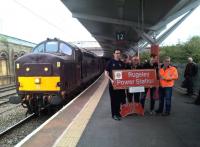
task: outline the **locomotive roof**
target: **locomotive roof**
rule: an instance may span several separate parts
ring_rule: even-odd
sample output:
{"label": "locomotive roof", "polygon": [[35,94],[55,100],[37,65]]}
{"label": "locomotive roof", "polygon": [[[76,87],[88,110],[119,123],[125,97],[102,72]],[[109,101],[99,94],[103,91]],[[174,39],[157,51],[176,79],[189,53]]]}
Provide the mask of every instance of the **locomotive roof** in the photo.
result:
{"label": "locomotive roof", "polygon": [[48,38],[47,39],[41,42],[35,47],[34,46],[33,51],[34,49],[35,48],[39,45],[43,43],[49,42],[52,41],[62,42],[66,44],[71,47],[71,48],[75,50],[79,49],[82,53],[89,54],[95,57],[96,57],[98,56],[94,53],[84,48],[81,48],[72,43],[67,42],[59,39],[57,38],[52,39]]}

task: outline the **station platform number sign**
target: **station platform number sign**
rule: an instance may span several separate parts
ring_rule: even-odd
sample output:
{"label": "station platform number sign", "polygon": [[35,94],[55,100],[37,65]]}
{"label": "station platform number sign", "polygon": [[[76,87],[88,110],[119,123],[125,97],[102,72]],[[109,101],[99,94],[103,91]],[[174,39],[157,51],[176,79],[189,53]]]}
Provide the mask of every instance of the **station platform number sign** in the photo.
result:
{"label": "station platform number sign", "polygon": [[[135,69],[133,70],[113,70],[113,77],[114,81],[113,85],[114,89],[134,89],[134,87],[156,87],[159,85],[159,81],[157,80],[156,71],[157,70],[151,69],[141,69],[135,70]],[[142,88],[138,88],[140,89]]]}

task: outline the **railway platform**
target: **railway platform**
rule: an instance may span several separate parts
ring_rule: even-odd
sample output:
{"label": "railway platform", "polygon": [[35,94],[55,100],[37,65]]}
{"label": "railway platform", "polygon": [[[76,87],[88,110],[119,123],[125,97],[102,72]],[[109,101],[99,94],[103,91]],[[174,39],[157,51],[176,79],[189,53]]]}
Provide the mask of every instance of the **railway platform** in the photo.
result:
{"label": "railway platform", "polygon": [[[69,104],[57,113],[40,127],[15,146],[30,147],[41,147],[45,146],[62,147],[70,147],[74,146],[83,147],[119,147],[123,146],[128,147],[190,147],[200,147],[200,107],[191,103],[195,99],[187,97],[179,90],[174,90],[172,101],[172,111],[170,116],[165,116],[151,115],[147,113],[143,116],[131,115],[124,118],[120,121],[116,121],[111,118],[109,93],[107,84],[108,82],[103,75],[101,76],[98,81],[91,86],[84,92],[76,98]],[[147,101],[146,108],[148,111],[149,106]]]}

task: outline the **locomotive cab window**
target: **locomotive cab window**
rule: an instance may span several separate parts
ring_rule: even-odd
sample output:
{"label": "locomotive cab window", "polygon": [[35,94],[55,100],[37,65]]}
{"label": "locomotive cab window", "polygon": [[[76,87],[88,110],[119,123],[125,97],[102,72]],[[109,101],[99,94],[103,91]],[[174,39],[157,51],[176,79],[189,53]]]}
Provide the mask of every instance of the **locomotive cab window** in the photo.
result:
{"label": "locomotive cab window", "polygon": [[33,53],[39,53],[44,52],[44,43],[43,43],[39,45],[33,49]]}
{"label": "locomotive cab window", "polygon": [[60,43],[60,52],[68,55],[72,55],[72,51],[71,46],[70,48],[67,44],[63,43]]}
{"label": "locomotive cab window", "polygon": [[58,42],[52,41],[51,42],[47,42],[46,45],[46,52],[53,53],[58,52]]}

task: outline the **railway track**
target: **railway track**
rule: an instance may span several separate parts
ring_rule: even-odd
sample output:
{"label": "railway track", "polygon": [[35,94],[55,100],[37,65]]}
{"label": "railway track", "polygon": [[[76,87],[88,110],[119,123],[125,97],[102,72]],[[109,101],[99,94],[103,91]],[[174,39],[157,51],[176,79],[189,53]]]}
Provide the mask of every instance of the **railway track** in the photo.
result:
{"label": "railway track", "polygon": [[8,108],[5,108],[2,112],[0,108],[0,115],[2,115],[4,113],[16,108],[16,107],[20,107],[22,105],[20,104],[16,104],[18,105],[14,105]]}
{"label": "railway track", "polygon": [[15,95],[16,94],[16,90],[15,89],[5,92],[1,93],[0,95],[0,99],[2,99],[12,95]]}
{"label": "railway track", "polygon": [[9,85],[1,87],[0,88],[0,93],[5,92],[10,90],[14,90],[16,88],[15,84],[11,84],[13,85]]}
{"label": "railway track", "polygon": [[13,83],[12,85],[8,85],[6,86],[0,87],[0,106],[4,105],[8,103],[9,103],[9,97],[12,96],[16,96],[16,87]]}
{"label": "railway track", "polygon": [[0,97],[0,106],[3,105],[7,104],[8,102],[9,104],[9,97],[12,96],[17,96],[16,92],[12,92],[7,94],[6,94],[2,97]]}
{"label": "railway track", "polygon": [[33,118],[34,118],[35,114],[32,114],[28,116],[22,120],[15,124],[11,126],[4,130],[5,131],[0,132],[0,138],[7,134],[15,129],[16,129],[20,126],[24,124]]}
{"label": "railway track", "polygon": [[5,99],[1,100],[0,102],[0,106],[5,104],[9,103],[9,100],[5,100],[7,99],[3,100]]}
{"label": "railway track", "polygon": [[16,94],[16,87],[13,83],[13,85],[9,85],[2,87],[0,87],[0,99],[10,96],[14,94]]}

